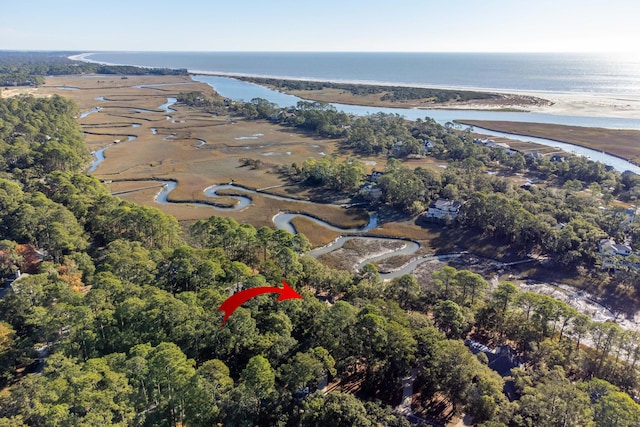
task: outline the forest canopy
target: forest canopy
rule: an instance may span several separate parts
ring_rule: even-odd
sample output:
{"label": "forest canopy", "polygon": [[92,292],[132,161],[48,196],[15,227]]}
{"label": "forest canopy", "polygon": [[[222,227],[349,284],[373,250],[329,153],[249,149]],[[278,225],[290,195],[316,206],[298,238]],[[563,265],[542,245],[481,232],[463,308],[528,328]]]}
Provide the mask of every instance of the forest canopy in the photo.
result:
{"label": "forest canopy", "polygon": [[[601,425],[637,426],[640,421],[640,408],[631,397],[637,393],[640,335],[612,323],[595,322],[564,303],[547,296],[519,290],[512,282],[489,283],[479,272],[447,265],[420,281],[408,274],[384,283],[371,263],[356,273],[333,269],[308,255],[310,244],[304,236],[216,216],[187,225],[153,207],[140,206],[114,197],[103,183],[84,172],[90,160],[75,118],[77,107],[60,97],[41,99],[21,97],[0,100],[0,275],[11,282],[0,301],[0,426],[97,425],[136,426],[327,426],[407,426],[409,421],[392,409],[402,401],[403,383],[413,374],[425,425],[445,422],[465,412],[479,425],[521,427],[536,425],[596,426]],[[548,244],[572,266],[590,262],[592,241],[611,223],[591,202],[576,198],[574,190],[525,192],[479,172],[479,166],[462,161],[476,157],[490,163],[491,152],[477,148],[463,134],[427,121],[410,124],[396,116],[377,116],[356,124],[381,137],[380,155],[391,156],[382,184],[387,203],[398,211],[412,209],[401,196],[423,203],[446,192],[465,200],[470,210],[458,225],[485,230],[515,241],[525,236],[537,245]],[[356,160],[325,159],[300,165],[300,179],[350,193],[362,182],[362,165]],[[452,167],[439,176],[405,166],[394,156],[392,139],[401,135],[419,141],[429,136],[437,143],[436,155],[451,161]],[[576,162],[574,171],[545,164],[529,164],[561,179],[583,179],[610,184],[619,195],[635,189],[634,178],[610,174],[595,165]],[[222,328],[219,306],[235,290],[279,285],[283,278],[305,298],[279,302],[271,295],[258,296],[237,309]],[[333,132],[351,124],[351,119],[319,104],[300,104],[297,125]],[[488,352],[473,353],[473,338],[494,346],[505,344],[514,364],[503,376],[491,365]],[[266,114],[271,106],[259,100],[238,108],[253,114]],[[550,226],[562,218],[568,222],[560,231]],[[17,269],[27,273],[14,281]]]}

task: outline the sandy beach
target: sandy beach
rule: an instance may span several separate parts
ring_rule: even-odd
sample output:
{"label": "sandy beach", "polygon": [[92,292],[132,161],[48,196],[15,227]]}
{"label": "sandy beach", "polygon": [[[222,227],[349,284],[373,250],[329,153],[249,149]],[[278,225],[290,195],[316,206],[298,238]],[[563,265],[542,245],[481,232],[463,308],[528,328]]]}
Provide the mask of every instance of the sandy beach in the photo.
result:
{"label": "sandy beach", "polygon": [[[550,104],[530,105],[520,105],[514,104],[513,108],[521,107],[531,112],[559,115],[605,117],[615,117],[636,119],[640,117],[640,96],[616,94],[563,93],[541,92],[521,92],[513,91],[508,94],[536,97],[550,101]],[[477,103],[466,106],[456,106],[460,108],[493,109],[489,106]]]}

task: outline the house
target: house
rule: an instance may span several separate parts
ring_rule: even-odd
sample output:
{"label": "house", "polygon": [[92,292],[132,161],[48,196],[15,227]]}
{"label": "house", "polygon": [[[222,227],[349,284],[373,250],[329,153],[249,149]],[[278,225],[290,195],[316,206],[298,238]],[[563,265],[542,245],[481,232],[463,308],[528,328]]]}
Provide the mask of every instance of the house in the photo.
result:
{"label": "house", "polygon": [[[37,272],[39,264],[45,259],[46,253],[38,249],[34,246],[30,244],[17,244],[14,249],[16,254],[20,256],[13,266],[9,265],[13,271],[17,271],[18,275],[13,278],[16,279],[20,277],[20,272],[30,273],[32,274]],[[10,256],[10,250],[6,249],[4,250],[0,250],[0,260],[4,263],[10,262],[10,259],[5,258]]]}
{"label": "house", "polygon": [[[487,356],[488,362],[488,367],[496,372],[503,378],[511,376],[511,370],[523,366],[523,361],[511,347],[507,345],[498,346],[497,348],[491,349],[482,344],[467,338],[465,344],[474,355],[482,352]],[[516,400],[517,396],[515,384],[514,380],[507,380],[503,387],[503,391],[510,401]]]}
{"label": "house", "polygon": [[629,224],[631,224],[634,222],[636,215],[636,209],[635,207],[631,207],[626,209],[625,209],[624,213],[625,217],[624,221]]}
{"label": "house", "polygon": [[4,287],[8,287],[12,285],[12,283],[21,277],[21,271],[18,269],[10,275],[10,277],[5,280],[3,285]]}
{"label": "house", "polygon": [[501,142],[497,144],[494,140],[486,138],[475,138],[473,143],[481,144],[489,148],[495,148],[504,150],[509,156],[513,155],[519,151],[512,148],[506,143]]}
{"label": "house", "polygon": [[561,163],[566,161],[567,157],[562,155],[556,154],[555,154],[551,156],[550,161],[553,162],[559,162]]}
{"label": "house", "polygon": [[495,143],[491,144],[487,144],[488,147],[493,148],[501,148],[507,150],[511,150],[511,148],[508,144],[504,143]]}
{"label": "house", "polygon": [[459,201],[444,199],[438,199],[429,206],[428,210],[420,215],[420,220],[429,222],[436,221],[443,221],[448,219],[453,220],[459,215],[461,204]]}
{"label": "house", "polygon": [[613,238],[599,240],[599,249],[598,251],[601,256],[608,256],[619,255],[626,256],[632,254],[632,249],[629,245],[623,244],[617,244]]}
{"label": "house", "polygon": [[431,151],[436,145],[437,143],[434,141],[430,139],[426,139],[423,141],[423,145],[422,150],[421,148],[422,153],[427,153]]}
{"label": "house", "polygon": [[495,143],[492,141],[486,144],[486,146],[490,148],[494,148],[501,149],[508,155],[511,156],[517,153],[518,153],[518,151],[512,148],[507,144],[505,143]]}
{"label": "house", "polygon": [[269,120],[273,122],[279,122],[283,120],[292,119],[294,119],[296,116],[295,112],[288,111],[284,110],[281,110],[269,116]]}
{"label": "house", "polygon": [[433,144],[433,145],[428,142],[425,141],[420,149],[420,153],[424,155],[428,154],[431,150],[435,144]]}
{"label": "house", "polygon": [[627,244],[617,244],[613,238],[600,240],[598,247],[598,255],[600,256],[602,269],[616,269],[621,266],[624,266],[636,269],[640,267],[637,263],[631,263],[622,259],[621,259],[633,254],[632,248]]}
{"label": "house", "polygon": [[370,182],[375,182],[377,183],[379,178],[383,175],[384,175],[384,172],[373,170],[375,171],[372,171],[368,178]]}
{"label": "house", "polygon": [[236,282],[236,283],[224,289],[227,291],[229,297],[238,292],[242,291],[245,287],[245,283],[243,282]]}

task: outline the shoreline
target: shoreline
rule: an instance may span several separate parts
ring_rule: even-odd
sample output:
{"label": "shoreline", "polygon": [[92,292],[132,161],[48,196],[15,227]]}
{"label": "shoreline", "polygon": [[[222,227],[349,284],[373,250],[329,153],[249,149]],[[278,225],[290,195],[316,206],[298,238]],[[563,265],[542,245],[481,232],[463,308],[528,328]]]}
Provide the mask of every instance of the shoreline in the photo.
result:
{"label": "shoreline", "polygon": [[[503,105],[498,109],[480,101],[459,105],[443,104],[427,108],[415,108],[424,111],[443,109],[475,110],[486,111],[498,111],[506,109],[525,110],[530,113],[591,117],[604,117],[634,119],[640,118],[640,94],[604,93],[574,92],[561,92],[538,90],[531,91],[525,90],[498,88],[483,88],[459,86],[412,84],[403,83],[354,80],[328,79],[262,75],[246,73],[221,72],[191,69],[187,69],[189,75],[219,76],[223,77],[268,78],[276,80],[288,80],[375,86],[390,86],[416,88],[425,88],[462,91],[471,91],[507,95],[538,98],[549,101],[552,105]],[[88,58],[94,52],[90,52],[68,56],[72,60],[111,65],[131,65],[148,69],[153,67],[130,64],[118,64],[93,60]],[[350,104],[374,107],[377,105],[354,102]],[[398,104],[396,108],[406,108],[406,105]],[[334,100],[329,102],[344,102],[344,100]]]}

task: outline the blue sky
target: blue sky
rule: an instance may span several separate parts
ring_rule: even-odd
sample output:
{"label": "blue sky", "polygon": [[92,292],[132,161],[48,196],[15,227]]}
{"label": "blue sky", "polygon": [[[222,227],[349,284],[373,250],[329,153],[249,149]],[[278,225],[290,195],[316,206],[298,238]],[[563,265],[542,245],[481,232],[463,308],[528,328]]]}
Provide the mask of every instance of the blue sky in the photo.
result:
{"label": "blue sky", "polygon": [[640,51],[640,0],[396,0],[324,0],[320,1],[248,0],[168,1],[128,0],[79,1],[73,0],[8,0],[3,3],[0,25],[0,50],[69,50],[88,51],[109,50],[132,51],[411,51],[511,52],[583,51],[587,52]]}

